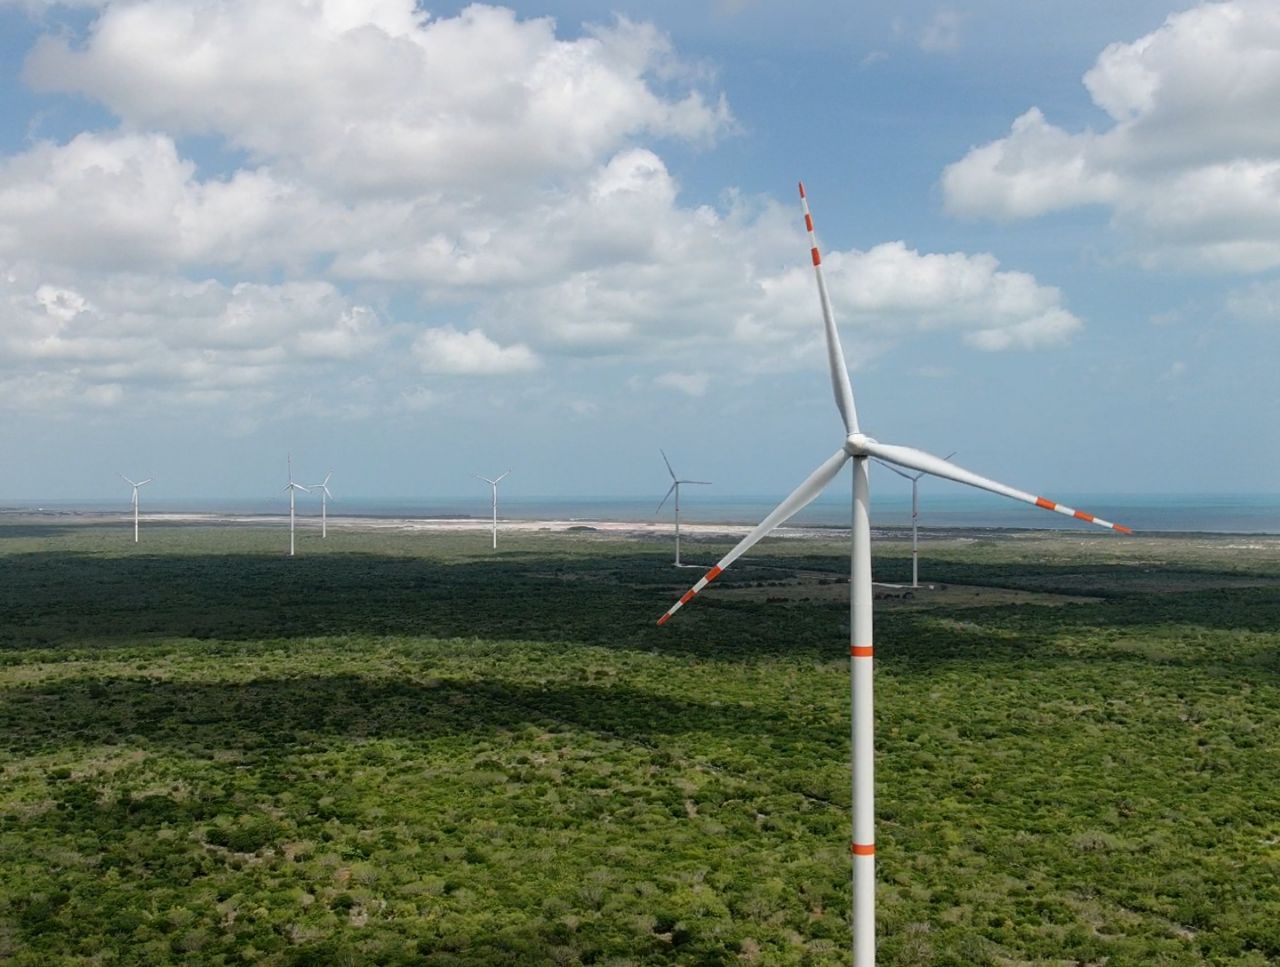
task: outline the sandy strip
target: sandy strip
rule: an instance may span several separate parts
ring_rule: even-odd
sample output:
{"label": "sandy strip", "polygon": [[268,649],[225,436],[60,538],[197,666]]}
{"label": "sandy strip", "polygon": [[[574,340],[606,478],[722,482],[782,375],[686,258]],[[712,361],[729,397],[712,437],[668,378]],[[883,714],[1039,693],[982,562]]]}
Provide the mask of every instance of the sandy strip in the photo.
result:
{"label": "sandy strip", "polygon": [[[586,519],[559,519],[531,520],[498,518],[499,531],[511,533],[553,533],[576,532],[635,537],[668,537],[674,532],[670,522],[633,522]],[[486,532],[492,529],[492,520],[481,518],[398,518],[335,516],[328,517],[328,527],[348,530],[412,532],[417,533]],[[254,524],[272,526],[287,526],[290,518],[285,515],[236,515],[179,513],[154,513],[141,516],[142,522],[181,524]],[[754,525],[723,523],[690,523],[681,521],[681,532],[686,535],[740,537],[748,533]],[[797,538],[838,538],[847,533],[846,529],[827,527],[794,527],[782,526],[770,536]],[[297,518],[297,527],[320,527],[320,519],[309,515]],[[104,515],[102,519],[118,520],[116,515]]]}

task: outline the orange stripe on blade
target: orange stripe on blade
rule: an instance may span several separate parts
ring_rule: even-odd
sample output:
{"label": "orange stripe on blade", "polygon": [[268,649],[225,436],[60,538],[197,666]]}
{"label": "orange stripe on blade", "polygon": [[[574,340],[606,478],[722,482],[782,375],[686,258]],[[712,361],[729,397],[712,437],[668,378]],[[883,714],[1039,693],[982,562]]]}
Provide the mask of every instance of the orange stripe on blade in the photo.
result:
{"label": "orange stripe on blade", "polygon": [[821,264],[821,257],[818,248],[814,247],[811,251],[813,264],[817,266]]}
{"label": "orange stripe on blade", "polygon": [[857,856],[874,856],[875,852],[875,848],[874,844],[865,844],[851,843],[850,852]]}
{"label": "orange stripe on blade", "polygon": [[806,197],[805,192],[805,188],[802,181],[797,184],[799,184],[799,193],[802,198]]}
{"label": "orange stripe on blade", "polygon": [[709,572],[705,576],[705,580],[709,583],[714,580],[723,572],[723,568],[718,565],[711,567]]}
{"label": "orange stripe on blade", "polygon": [[809,213],[805,213],[805,222],[807,231],[812,232],[814,230],[812,218]]}
{"label": "orange stripe on blade", "polygon": [[850,652],[851,656],[859,658],[868,658],[873,657],[873,646],[850,646]]}
{"label": "orange stripe on blade", "polygon": [[657,625],[661,626],[664,624],[671,618],[672,614],[670,611],[657,620]]}
{"label": "orange stripe on blade", "polygon": [[1089,522],[1094,522],[1094,516],[1083,511],[1076,510],[1073,517]]}
{"label": "orange stripe on blade", "polygon": [[1132,535],[1133,533],[1132,529],[1123,525],[1113,524],[1113,529],[1123,534]]}
{"label": "orange stripe on blade", "polygon": [[680,604],[683,605],[693,598],[697,592],[691,589],[680,598]]}
{"label": "orange stripe on blade", "polygon": [[1049,510],[1057,510],[1057,504],[1042,497],[1036,497],[1036,506]]}

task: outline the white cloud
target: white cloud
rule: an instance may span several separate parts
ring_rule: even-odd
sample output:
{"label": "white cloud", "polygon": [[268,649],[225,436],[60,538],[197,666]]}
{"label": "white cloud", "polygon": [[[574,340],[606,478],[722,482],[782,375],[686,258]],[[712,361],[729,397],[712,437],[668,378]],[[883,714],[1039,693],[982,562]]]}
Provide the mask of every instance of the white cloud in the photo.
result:
{"label": "white cloud", "polygon": [[523,344],[501,346],[478,329],[462,332],[450,327],[424,330],[413,343],[413,351],[423,370],[432,373],[479,375],[495,375],[529,371],[539,367],[540,361],[535,353]]}
{"label": "white cloud", "polygon": [[62,145],[43,142],[0,162],[0,257],[36,258],[63,265],[120,270],[189,264],[286,265],[297,262],[344,239],[342,210],[299,185],[280,181],[267,169],[242,170],[225,179],[199,180],[194,163],[181,157],[172,139],[164,134],[82,134]]}
{"label": "white cloud", "polygon": [[409,0],[226,0],[218,5],[181,0],[142,0],[107,7],[81,46],[59,36],[45,37],[27,60],[26,76],[38,90],[83,94],[102,103],[132,126],[182,133],[215,133],[257,158],[350,191],[491,191],[538,184],[551,174],[582,170],[637,136],[673,137],[695,141],[713,139],[731,127],[731,115],[722,99],[693,88],[669,97],[657,93],[653,80],[684,74],[665,35],[651,26],[621,19],[571,40],[559,39],[551,18],[519,19],[512,10],[475,4],[453,17],[432,19]]}
{"label": "white cloud", "polygon": [[658,375],[654,380],[655,385],[676,390],[691,397],[701,397],[705,395],[710,382],[709,374],[703,371],[685,372],[669,371]]}
{"label": "white cloud", "polygon": [[1253,322],[1266,323],[1275,326],[1280,324],[1280,279],[1256,283],[1228,294],[1226,301],[1226,309],[1228,313],[1237,318]]}
{"label": "white cloud", "polygon": [[960,46],[960,30],[963,18],[956,12],[948,9],[940,9],[934,13],[920,35],[919,44],[921,49],[927,52],[941,52],[957,50]]}
{"label": "white cloud", "polygon": [[[270,285],[244,283],[228,286],[214,281],[190,282],[163,277],[126,275],[84,276],[73,285],[62,278],[47,282],[33,264],[0,265],[0,380],[4,380],[6,405],[30,405],[32,401],[83,398],[102,403],[116,402],[130,393],[160,393],[174,399],[207,400],[245,389],[257,389],[272,396],[272,384],[288,371],[295,375],[370,353],[383,338],[382,327],[372,309],[352,304],[327,282],[305,282]],[[38,372],[47,389],[38,391],[27,377]]]}
{"label": "white cloud", "polygon": [[[440,404],[436,389],[417,385],[423,373],[483,376],[533,371],[554,357],[616,357],[651,362],[663,385],[697,396],[723,364],[747,373],[812,363],[822,341],[805,239],[793,206],[726,192],[718,205],[689,206],[657,149],[664,138],[704,144],[732,129],[732,117],[705,70],[681,61],[661,31],[622,19],[565,40],[550,19],[521,19],[509,10],[474,5],[455,17],[431,19],[408,0],[136,0],[106,5],[82,37],[50,35],[30,56],[26,75],[41,88],[94,97],[123,120],[119,129],[80,133],[63,143],[38,141],[0,160],[0,380],[10,393],[37,399],[26,374],[62,372],[50,399],[83,400],[93,392],[249,407],[300,397],[315,379],[368,378],[350,412],[409,411]],[[919,253],[899,242],[827,254],[828,279],[853,362],[920,331],[946,330],[980,349],[1034,348],[1062,342],[1079,324],[1056,291],[983,255]],[[426,330],[396,321],[410,302],[420,304]],[[220,152],[183,148],[192,133],[208,135]],[[692,352],[679,372],[667,361]]]}
{"label": "white cloud", "polygon": [[1131,43],[1111,44],[1083,79],[1095,103],[1111,118],[1109,128],[1071,133],[1048,122],[1035,107],[1015,120],[1008,136],[977,148],[945,170],[942,181],[947,208],[955,214],[1020,219],[1090,204],[1106,206],[1114,213],[1116,224],[1133,233],[1145,261],[1194,265],[1216,271],[1250,272],[1280,266],[1280,132],[1273,118],[1280,96],[1280,7],[1270,0],[1230,0],[1172,14],[1159,29]]}
{"label": "white cloud", "polygon": [[425,412],[440,406],[447,398],[437,391],[425,386],[413,386],[403,390],[400,394],[395,408],[405,412],[414,413]]}

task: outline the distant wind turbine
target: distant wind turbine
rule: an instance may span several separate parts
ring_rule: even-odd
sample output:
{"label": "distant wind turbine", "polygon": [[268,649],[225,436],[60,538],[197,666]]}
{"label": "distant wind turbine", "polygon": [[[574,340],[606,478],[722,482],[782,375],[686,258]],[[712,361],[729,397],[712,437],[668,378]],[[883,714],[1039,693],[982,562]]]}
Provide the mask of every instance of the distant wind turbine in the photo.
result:
{"label": "distant wind turbine", "polygon": [[492,492],[492,546],[496,551],[497,517],[497,484],[508,475],[511,473],[510,469],[495,479],[491,479],[478,474],[473,474],[477,478],[491,485]]}
{"label": "distant wind turbine", "polygon": [[132,503],[134,523],[134,533],[135,543],[139,542],[139,488],[153,481],[151,477],[138,482],[135,482],[121,474],[119,476],[132,487]]}
{"label": "distant wind turbine", "polygon": [[321,483],[310,485],[312,492],[317,489],[321,492],[322,506],[322,539],[327,537],[327,499],[334,499],[327,485],[332,476],[332,471],[329,471]]}
{"label": "distant wind turbine", "polygon": [[881,443],[860,431],[848,372],[821,267],[821,259],[803,184],[799,186],[824,323],[828,360],[836,404],[842,418],[845,434],[840,448],[822,464],[737,545],[716,564],[657,621],[660,626],[750,548],[817,497],[850,460],[853,465],[853,494],[851,532],[851,680],[852,770],[853,957],[854,967],[873,967],[875,959],[875,924],[873,682],[872,671],[873,637],[869,510],[868,459],[877,458],[904,468],[943,477],[1128,534],[1130,529],[989,479],[915,448]]}
{"label": "distant wind turbine", "polygon": [[295,482],[292,477],[292,471],[291,454],[288,454],[288,467],[289,481],[284,490],[289,493],[290,505],[290,556],[295,556],[295,496],[297,491],[309,493],[309,488]]}
{"label": "distant wind turbine", "polygon": [[[918,588],[918,518],[919,514],[918,491],[918,482],[925,472],[921,471],[913,475],[904,472],[896,467],[877,458],[873,458],[878,463],[898,475],[911,481],[912,487],[912,588]],[[956,454],[955,450],[942,459],[949,460]]]}
{"label": "distant wind turbine", "polygon": [[710,485],[710,482],[695,480],[682,480],[677,478],[664,450],[660,450],[672,481],[671,486],[656,510],[655,514],[659,512],[674,492],[675,497],[674,504],[675,536],[675,567],[683,567],[680,558],[680,488],[681,484]]}

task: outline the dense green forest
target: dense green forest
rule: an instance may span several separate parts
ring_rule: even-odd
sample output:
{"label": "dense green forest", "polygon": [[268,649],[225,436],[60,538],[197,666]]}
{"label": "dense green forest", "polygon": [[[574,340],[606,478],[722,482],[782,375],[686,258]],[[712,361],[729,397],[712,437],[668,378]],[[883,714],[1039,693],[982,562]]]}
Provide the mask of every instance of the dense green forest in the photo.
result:
{"label": "dense green forest", "polygon": [[[493,554],[486,535],[361,532],[332,526],[327,542],[306,531],[292,560],[278,530],[261,527],[149,526],[135,547],[121,525],[0,524],[0,961],[20,965],[74,964],[842,964],[849,956],[847,554],[839,540],[769,540],[662,629],[654,621],[699,572],[671,568],[669,546],[589,532],[508,536]],[[877,588],[877,763],[880,960],[886,964],[1273,964],[1280,951],[1280,539],[971,533],[925,540],[920,573],[934,588]],[[910,548],[894,533],[876,537],[876,580],[907,580]],[[688,540],[685,557],[711,564],[729,543]]]}

